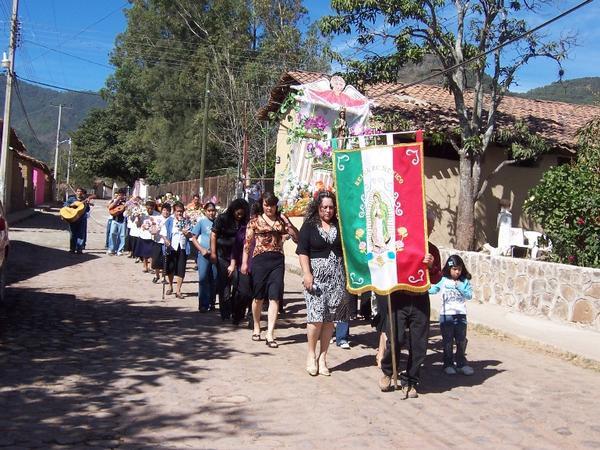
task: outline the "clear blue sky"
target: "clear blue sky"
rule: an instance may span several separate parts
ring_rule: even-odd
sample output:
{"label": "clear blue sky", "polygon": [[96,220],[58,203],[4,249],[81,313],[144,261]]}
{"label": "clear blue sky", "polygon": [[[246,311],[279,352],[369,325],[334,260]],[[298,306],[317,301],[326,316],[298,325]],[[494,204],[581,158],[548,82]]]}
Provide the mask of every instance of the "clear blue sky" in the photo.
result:
{"label": "clear blue sky", "polygon": [[[21,77],[75,89],[98,90],[103,86],[107,76],[112,72],[109,62],[109,56],[116,35],[125,29],[126,23],[122,10],[129,4],[123,0],[20,0],[19,16],[22,23],[22,45],[17,49],[16,70]],[[546,29],[551,38],[566,33],[577,33],[579,46],[571,50],[569,60],[564,63],[566,79],[600,75],[600,27],[596,26],[600,19],[600,3],[594,2]],[[519,73],[514,91],[523,91],[555,81],[557,76],[556,66],[542,60],[532,62]],[[0,41],[4,50],[8,47],[9,14],[12,0],[0,0]],[[312,20],[330,12],[328,0],[305,0],[304,4],[309,9]],[[572,0],[556,2],[558,8],[553,9],[543,16],[532,19],[537,24],[579,2]],[[352,42],[352,36],[341,36],[334,39],[334,47],[348,51],[348,44]]]}

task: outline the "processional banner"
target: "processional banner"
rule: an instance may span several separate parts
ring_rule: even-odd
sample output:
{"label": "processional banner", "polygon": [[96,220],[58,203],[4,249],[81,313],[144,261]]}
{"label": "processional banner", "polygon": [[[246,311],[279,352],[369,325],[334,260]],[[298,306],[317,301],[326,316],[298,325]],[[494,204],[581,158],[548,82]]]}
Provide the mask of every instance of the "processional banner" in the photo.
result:
{"label": "processional banner", "polygon": [[430,288],[428,269],[422,261],[427,251],[426,209],[425,205],[422,142],[390,146],[365,148],[354,150],[339,150],[334,152],[334,172],[338,210],[344,255],[348,291],[357,294],[371,290],[384,295],[399,290],[421,293]]}

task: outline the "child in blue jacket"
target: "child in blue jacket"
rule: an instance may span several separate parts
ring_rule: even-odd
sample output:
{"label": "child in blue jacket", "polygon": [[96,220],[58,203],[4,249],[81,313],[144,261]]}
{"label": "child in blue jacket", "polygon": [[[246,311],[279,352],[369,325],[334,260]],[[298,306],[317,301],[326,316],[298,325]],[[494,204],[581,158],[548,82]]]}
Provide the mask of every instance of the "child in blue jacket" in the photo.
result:
{"label": "child in blue jacket", "polygon": [[[443,342],[443,356],[444,372],[449,375],[460,373],[467,375],[471,375],[475,372],[467,363],[465,356],[467,342],[466,333],[467,329],[466,306],[466,301],[472,299],[472,288],[470,282],[471,276],[459,255],[451,255],[442,270],[442,279],[436,284],[430,288],[429,293],[434,294],[441,292],[440,328]],[[453,352],[454,342],[456,342],[456,353]]]}

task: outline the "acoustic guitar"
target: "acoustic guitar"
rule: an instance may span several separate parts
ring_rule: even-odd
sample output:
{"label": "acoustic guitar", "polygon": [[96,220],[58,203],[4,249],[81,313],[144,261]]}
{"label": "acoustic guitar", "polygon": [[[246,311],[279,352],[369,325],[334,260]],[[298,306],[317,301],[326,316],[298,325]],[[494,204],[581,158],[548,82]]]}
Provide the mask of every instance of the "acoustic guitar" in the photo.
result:
{"label": "acoustic guitar", "polygon": [[121,200],[115,204],[109,206],[108,209],[110,215],[114,217],[115,217],[121,214],[125,211],[126,207],[126,202],[125,200]]}
{"label": "acoustic guitar", "polygon": [[85,213],[86,208],[86,204],[96,196],[91,195],[85,199],[81,201],[77,200],[72,203],[71,204],[60,209],[59,213],[61,218],[67,222],[72,223],[78,221]]}

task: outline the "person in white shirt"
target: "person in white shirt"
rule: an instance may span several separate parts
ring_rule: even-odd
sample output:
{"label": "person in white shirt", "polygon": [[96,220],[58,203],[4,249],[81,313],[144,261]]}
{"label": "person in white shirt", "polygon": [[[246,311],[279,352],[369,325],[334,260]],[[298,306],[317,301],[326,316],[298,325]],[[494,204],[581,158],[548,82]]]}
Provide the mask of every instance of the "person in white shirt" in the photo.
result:
{"label": "person in white shirt", "polygon": [[173,278],[176,282],[176,289],[175,294],[177,298],[182,298],[181,289],[185,275],[187,256],[189,250],[188,235],[191,235],[191,223],[184,218],[184,205],[180,202],[173,203],[173,215],[167,219],[161,229],[160,235],[164,239],[165,245],[168,250],[166,271],[169,283],[169,288],[166,293],[168,295],[173,294]]}
{"label": "person in white shirt", "polygon": [[[153,283],[158,283],[160,280],[162,271],[164,271],[164,267],[166,263],[164,255],[165,253],[165,244],[164,240],[160,234],[162,227],[166,221],[171,215],[171,204],[165,204],[161,206],[161,211],[160,215],[153,217],[153,223],[150,228],[150,232],[153,237],[152,264],[151,266],[154,271],[155,275],[153,279]],[[162,274],[164,277],[167,273]]]}
{"label": "person in white shirt", "polygon": [[142,273],[149,273],[150,259],[151,261],[153,246],[153,237],[150,230],[153,223],[153,218],[160,215],[155,209],[156,205],[154,201],[150,200],[145,203],[146,213],[136,217],[136,224],[138,231],[138,237],[135,250],[135,256],[141,259],[143,266]]}
{"label": "person in white shirt", "polygon": [[136,248],[138,244],[139,236],[140,231],[138,225],[138,215],[128,215],[127,218],[128,238],[130,254],[129,253],[129,258],[136,257],[135,262],[139,262],[140,258],[136,256]]}

